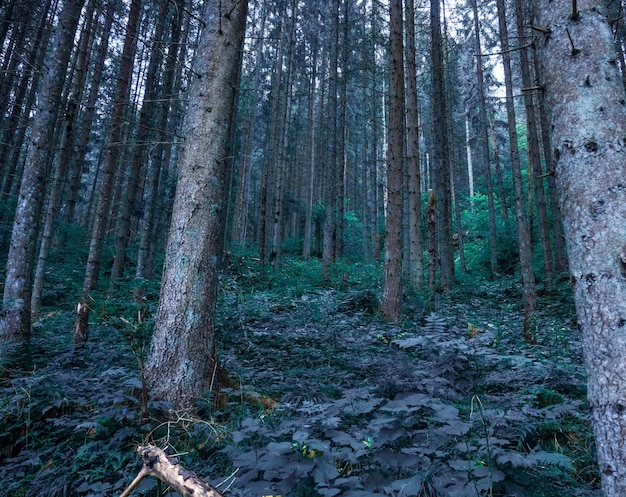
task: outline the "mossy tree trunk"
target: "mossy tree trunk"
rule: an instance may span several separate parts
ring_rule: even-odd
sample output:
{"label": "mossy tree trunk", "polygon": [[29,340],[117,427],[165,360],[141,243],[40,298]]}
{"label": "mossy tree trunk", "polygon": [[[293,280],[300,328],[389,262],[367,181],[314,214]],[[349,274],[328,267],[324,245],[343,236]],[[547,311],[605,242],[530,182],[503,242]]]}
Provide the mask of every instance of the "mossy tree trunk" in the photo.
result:
{"label": "mossy tree trunk", "polygon": [[177,409],[189,409],[205,389],[219,389],[218,368],[214,338],[214,313],[217,291],[217,272],[222,242],[221,210],[224,202],[226,157],[228,150],[230,124],[233,117],[238,68],[247,12],[247,0],[223,0],[219,2],[208,2],[204,16],[205,25],[198,46],[191,91],[184,152],[181,158],[178,180],[166,252],[159,307],[147,367],[147,375],[154,398],[171,401]]}

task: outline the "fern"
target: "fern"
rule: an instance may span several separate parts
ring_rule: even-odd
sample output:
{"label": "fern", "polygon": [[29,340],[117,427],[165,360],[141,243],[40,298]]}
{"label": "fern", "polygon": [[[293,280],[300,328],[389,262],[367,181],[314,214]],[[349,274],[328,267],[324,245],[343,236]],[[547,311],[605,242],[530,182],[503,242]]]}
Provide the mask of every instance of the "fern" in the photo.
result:
{"label": "fern", "polygon": [[444,334],[447,328],[447,324],[446,319],[433,312],[425,318],[425,324],[422,328],[422,332],[426,334]]}

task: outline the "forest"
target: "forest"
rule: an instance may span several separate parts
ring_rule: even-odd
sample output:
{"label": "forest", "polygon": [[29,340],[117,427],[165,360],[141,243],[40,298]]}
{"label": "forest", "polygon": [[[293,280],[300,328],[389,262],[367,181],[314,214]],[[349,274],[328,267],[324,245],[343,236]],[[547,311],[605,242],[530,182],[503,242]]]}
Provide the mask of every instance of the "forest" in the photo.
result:
{"label": "forest", "polygon": [[0,0],[0,497],[127,497],[131,496],[234,497],[498,497],[626,497],[626,32],[622,0]]}

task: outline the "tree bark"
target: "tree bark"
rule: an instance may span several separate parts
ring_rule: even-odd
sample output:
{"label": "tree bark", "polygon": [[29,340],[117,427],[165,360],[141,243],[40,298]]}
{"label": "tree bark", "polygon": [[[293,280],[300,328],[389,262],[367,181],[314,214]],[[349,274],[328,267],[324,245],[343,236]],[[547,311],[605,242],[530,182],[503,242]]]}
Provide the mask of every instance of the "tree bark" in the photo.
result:
{"label": "tree bark", "polygon": [[92,230],[89,252],[83,285],[81,300],[77,307],[77,312],[74,333],[74,344],[79,345],[87,341],[89,331],[88,322],[90,311],[90,293],[96,288],[100,269],[104,240],[109,219],[109,212],[113,194],[115,176],[123,135],[125,112],[132,75],[140,22],[141,0],[132,0],[127,21],[126,32],[112,112],[108,146],[105,155],[105,160]]}
{"label": "tree bark", "polygon": [[109,294],[118,288],[119,281],[123,276],[126,263],[126,251],[131,235],[131,221],[133,213],[137,206],[137,197],[141,182],[140,173],[146,169],[149,156],[149,150],[154,144],[155,134],[158,129],[159,107],[158,92],[159,78],[162,73],[164,35],[168,8],[169,4],[168,0],[162,0],[159,5],[155,5],[159,10],[156,19],[156,24],[145,80],[145,85],[134,149],[130,161],[127,178],[122,188],[123,192],[117,210],[118,214],[117,237],[113,263],[109,283]]}
{"label": "tree bark", "polygon": [[194,400],[206,389],[219,389],[219,368],[215,352],[214,329],[214,312],[217,293],[217,275],[221,244],[220,211],[224,202],[225,158],[227,153],[230,124],[234,114],[234,104],[240,52],[242,46],[247,10],[247,1],[235,0],[207,3],[204,18],[205,23],[197,51],[190,100],[196,104],[189,108],[184,152],[182,156],[166,253],[159,306],[147,366],[147,375],[154,398],[169,400],[178,409],[192,409]]}
{"label": "tree bark", "polygon": [[339,0],[331,0],[331,27],[329,45],[328,99],[326,121],[327,144],[326,165],[324,175],[325,180],[324,189],[324,210],[322,268],[322,280],[326,285],[330,285],[330,271],[336,255],[336,221],[337,207],[336,202],[337,196],[336,192],[338,185],[335,184],[337,163],[337,111],[338,65],[337,60],[338,56]]}
{"label": "tree bark", "polygon": [[536,293],[531,241],[525,206],[519,154],[514,103],[513,98],[513,87],[509,48],[508,30],[506,22],[505,0],[497,0],[497,6],[499,22],[501,46],[505,79],[507,116],[512,173],[515,193],[515,206],[520,266],[524,306],[524,315],[523,336],[528,341],[534,341],[530,332],[536,305]]}
{"label": "tree bark", "polygon": [[127,489],[125,489],[119,497],[129,497],[132,491],[145,477],[150,476],[154,477],[166,483],[184,497],[222,497],[222,495],[214,488],[199,478],[193,473],[183,468],[174,457],[170,457],[161,449],[151,445],[137,447],[137,451],[143,460],[143,466],[139,473]]}
{"label": "tree bark", "polygon": [[73,46],[73,42],[84,0],[66,0],[60,13],[54,43],[53,55],[48,64],[48,70],[42,82],[38,110],[33,123],[14,221],[9,253],[7,259],[2,312],[0,316],[0,340],[7,342],[28,340],[30,336],[31,314],[30,309],[32,274],[35,256],[35,246],[46,184],[51,143],[65,77]]}
{"label": "tree bark", "polygon": [[452,244],[452,220],[450,170],[450,153],[448,137],[446,135],[449,129],[445,87],[444,83],[445,77],[440,14],[440,0],[432,0],[430,10],[431,48],[431,81],[433,89],[432,101],[433,105],[433,168],[437,201],[436,210],[438,230],[437,245],[440,275],[439,286],[444,290],[450,290],[454,277],[454,256]]}
{"label": "tree bark", "polygon": [[[485,178],[489,216],[489,225],[490,229],[489,238],[489,252],[491,275],[493,279],[498,273],[498,254],[495,206],[491,172],[486,104],[486,98],[484,87],[484,77],[479,16],[478,15],[477,0],[471,0],[473,15],[476,49],[476,63],[478,98],[479,114],[478,131],[482,154],[481,158],[484,165]],[[494,141],[494,147],[498,146]]]}
{"label": "tree bark", "polygon": [[386,319],[395,320],[400,319],[402,315],[402,238],[401,234],[403,206],[402,201],[404,124],[404,73],[403,60],[404,56],[403,35],[402,0],[391,0],[390,5],[390,87],[388,169],[387,180],[388,196],[385,237],[384,281],[381,305],[381,313]]}
{"label": "tree bark", "polygon": [[416,67],[415,14],[414,0],[405,0],[406,20],[406,78],[407,84],[405,92],[406,120],[406,145],[407,153],[408,189],[407,195],[408,199],[409,243],[405,251],[408,255],[408,264],[409,284],[416,290],[420,290],[423,286],[424,271],[423,256],[424,247],[421,226],[422,211],[421,206],[421,183],[419,153],[419,121]]}
{"label": "tree bark", "polygon": [[626,382],[626,343],[624,336],[626,317],[626,149],[623,136],[626,125],[626,97],[617,63],[611,30],[600,1],[578,1],[578,12],[573,15],[571,2],[563,0],[542,1],[536,5],[535,24],[550,29],[550,34],[537,39],[541,83],[545,88],[546,105],[551,114],[552,147],[576,307],[583,338],[583,351],[588,372],[588,399],[594,423],[598,461],[605,497],[626,496]]}
{"label": "tree bark", "polygon": [[519,42],[521,46],[520,55],[521,77],[522,81],[527,129],[528,159],[528,172],[534,191],[535,204],[537,211],[537,218],[540,236],[543,261],[543,279],[547,287],[551,287],[554,270],[553,257],[547,210],[547,204],[544,185],[544,177],[541,159],[538,125],[536,115],[534,92],[531,87],[535,87],[531,73],[531,62],[527,52],[532,48],[525,48],[528,43],[527,11],[524,7],[524,0],[515,0],[515,8]]}

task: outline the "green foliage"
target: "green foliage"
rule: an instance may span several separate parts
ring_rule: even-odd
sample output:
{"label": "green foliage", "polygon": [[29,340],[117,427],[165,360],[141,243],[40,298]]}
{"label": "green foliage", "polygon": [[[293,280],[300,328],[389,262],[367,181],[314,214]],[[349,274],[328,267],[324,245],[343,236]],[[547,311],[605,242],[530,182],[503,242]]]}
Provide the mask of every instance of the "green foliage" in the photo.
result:
{"label": "green foliage", "polygon": [[[226,391],[226,406],[216,411],[214,397],[209,392],[198,400],[196,414],[170,412],[168,403],[143,400],[142,365],[158,294],[157,287],[143,282],[122,285],[116,297],[95,300],[91,340],[79,356],[71,347],[72,313],[49,313],[33,336],[33,367],[28,374],[12,373],[1,386],[0,431],[2,494],[21,496],[118,496],[141,468],[134,447],[148,441],[178,454],[182,465],[216,484],[230,474],[228,496],[294,495],[303,497],[405,495],[428,497],[517,495],[527,497],[599,496],[592,431],[585,399],[585,376],[580,360],[580,340],[564,310],[556,318],[550,309],[567,301],[556,291],[545,296],[548,312],[535,318],[539,345],[531,346],[519,339],[519,285],[514,277],[494,282],[478,280],[446,297],[435,296],[430,314],[417,308],[419,300],[407,300],[408,317],[400,324],[387,323],[374,312],[379,296],[380,266],[339,261],[333,266],[333,288],[321,287],[319,260],[303,261],[287,256],[280,272],[261,269],[256,260],[247,256],[232,260],[228,271],[222,275],[216,327],[221,360],[239,386]],[[156,483],[147,479],[133,495],[155,495]]]}
{"label": "green foliage", "polygon": [[[480,274],[489,274],[490,268],[490,259],[489,232],[490,232],[488,203],[486,195],[477,191],[462,214],[462,224],[469,230],[464,239],[464,247],[467,266],[469,271]],[[518,258],[517,242],[514,219],[506,220],[499,214],[496,218],[496,225],[498,245],[498,264],[503,274],[513,274],[516,270]],[[496,212],[501,213],[500,200],[496,197],[494,201]]]}

